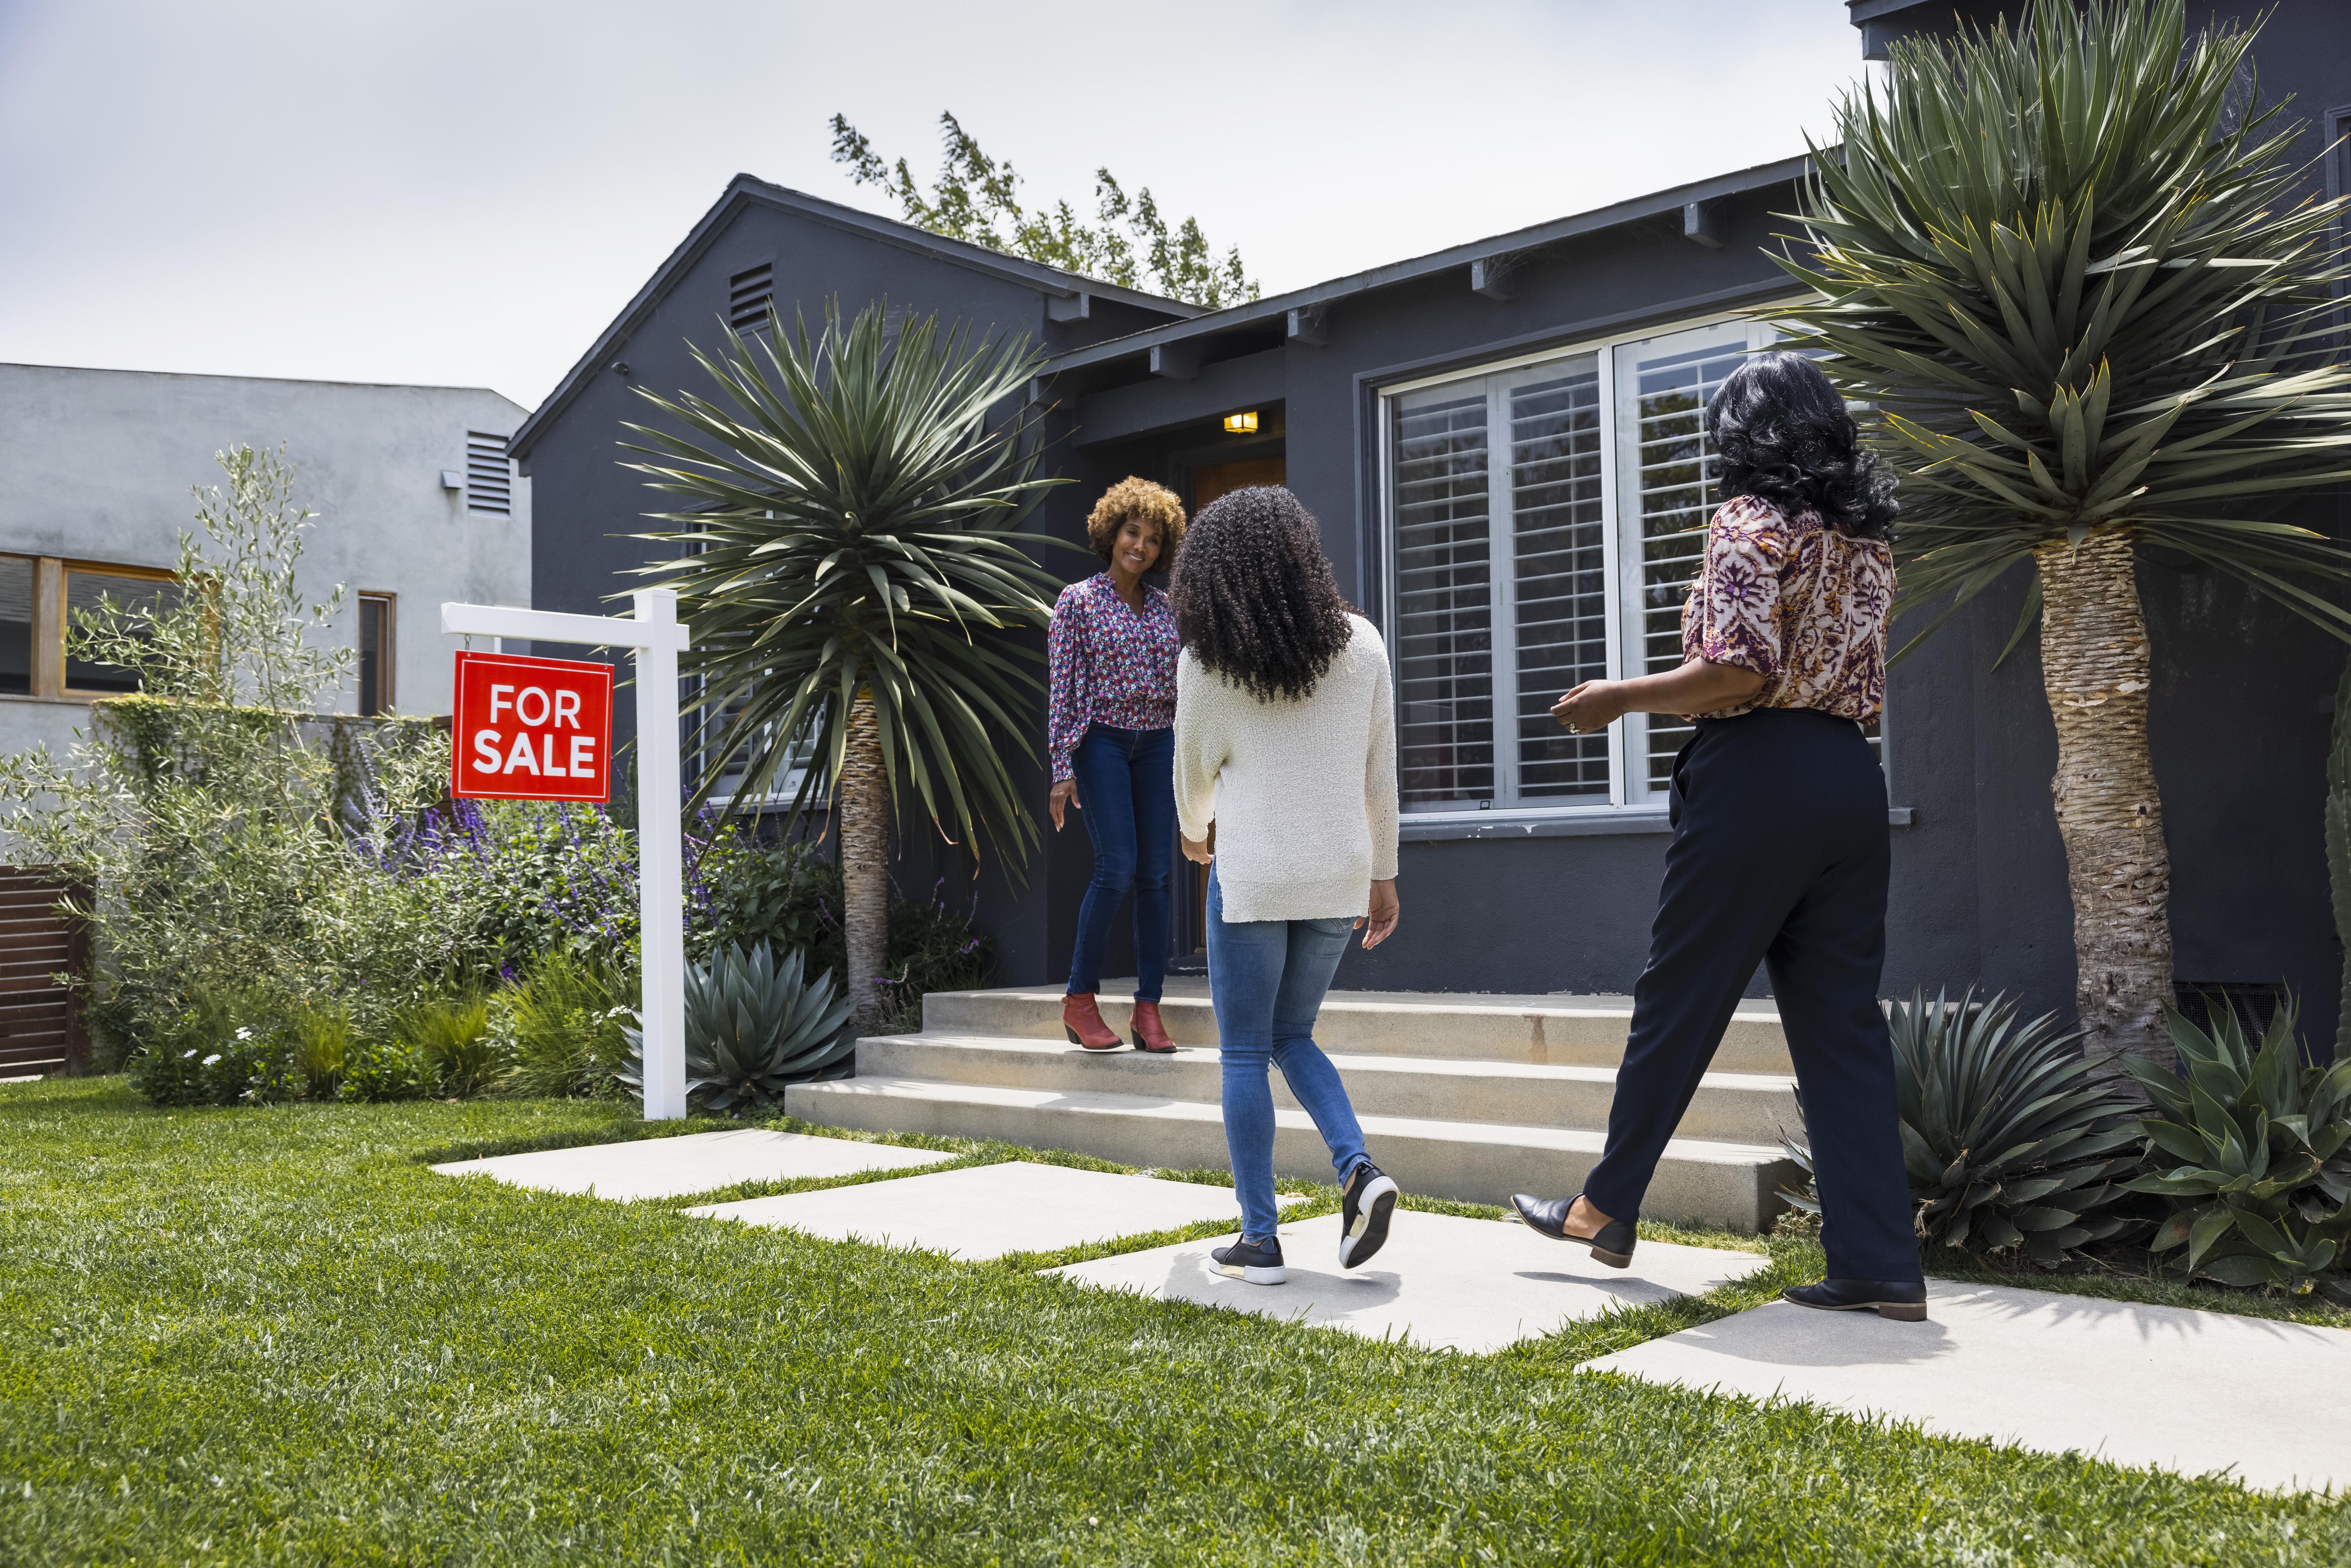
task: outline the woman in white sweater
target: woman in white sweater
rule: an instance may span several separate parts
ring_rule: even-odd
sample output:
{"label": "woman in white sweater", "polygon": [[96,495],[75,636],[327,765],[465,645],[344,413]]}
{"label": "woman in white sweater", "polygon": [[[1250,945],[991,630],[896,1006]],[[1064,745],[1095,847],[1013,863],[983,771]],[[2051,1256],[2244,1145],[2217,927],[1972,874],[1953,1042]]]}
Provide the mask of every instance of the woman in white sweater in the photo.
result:
{"label": "woman in white sweater", "polygon": [[1174,737],[1176,808],[1186,856],[1211,868],[1207,915],[1209,977],[1220,1041],[1223,1114],[1244,1228],[1239,1242],[1212,1254],[1223,1273],[1264,1285],[1284,1280],[1271,1166],[1276,1126],[1267,1067],[1275,1064],[1324,1139],[1343,1190],[1342,1267],[1359,1266],[1384,1245],[1398,1187],[1366,1155],[1361,1130],[1337,1071],[1311,1038],[1313,1023],[1352,930],[1364,926],[1364,946],[1377,946],[1397,925],[1395,769],[1388,656],[1377,632],[1340,597],[1313,519],[1286,488],[1234,491],[1201,510],[1178,555],[1171,594],[1181,640]]}

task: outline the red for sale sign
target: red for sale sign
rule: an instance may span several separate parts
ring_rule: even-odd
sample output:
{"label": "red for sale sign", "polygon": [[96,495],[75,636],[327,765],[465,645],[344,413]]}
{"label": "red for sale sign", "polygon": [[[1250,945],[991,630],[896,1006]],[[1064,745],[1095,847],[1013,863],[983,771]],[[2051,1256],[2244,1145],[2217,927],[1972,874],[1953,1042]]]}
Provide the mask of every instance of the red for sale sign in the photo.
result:
{"label": "red for sale sign", "polygon": [[609,797],[613,667],[606,664],[462,651],[455,653],[452,794],[459,798],[606,801]]}

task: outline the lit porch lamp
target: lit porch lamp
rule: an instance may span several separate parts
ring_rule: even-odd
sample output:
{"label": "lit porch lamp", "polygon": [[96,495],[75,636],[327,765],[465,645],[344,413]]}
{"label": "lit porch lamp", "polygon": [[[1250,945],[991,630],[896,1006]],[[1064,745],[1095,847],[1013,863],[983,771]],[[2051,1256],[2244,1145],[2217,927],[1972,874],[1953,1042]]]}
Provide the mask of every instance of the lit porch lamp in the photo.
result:
{"label": "lit porch lamp", "polygon": [[1226,433],[1233,434],[1253,434],[1259,430],[1259,413],[1255,410],[1226,415],[1222,423]]}

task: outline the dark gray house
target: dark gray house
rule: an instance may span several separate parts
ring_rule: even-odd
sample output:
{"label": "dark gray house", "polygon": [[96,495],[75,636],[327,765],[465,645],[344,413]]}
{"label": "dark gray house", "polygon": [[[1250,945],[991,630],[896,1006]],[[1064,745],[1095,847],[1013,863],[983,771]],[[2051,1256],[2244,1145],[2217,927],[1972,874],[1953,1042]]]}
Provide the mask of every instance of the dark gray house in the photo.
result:
{"label": "dark gray house", "polygon": [[[1131,473],[1169,483],[1195,507],[1239,485],[1284,482],[1319,516],[1343,588],[1383,629],[1395,658],[1405,839],[1400,938],[1347,959],[1341,985],[1409,989],[1625,992],[1643,962],[1666,840],[1663,780],[1679,730],[1635,716],[1604,737],[1565,737],[1547,716],[1550,701],[1578,680],[1669,665],[1692,550],[1676,534],[1711,510],[1696,410],[1740,354],[1770,336],[1742,312],[1792,293],[1762,248],[1785,230],[1804,161],[1793,157],[1212,313],[961,245],[741,176],[511,442],[536,487],[534,589],[541,608],[590,611],[649,548],[627,538],[653,502],[619,462],[620,421],[642,417],[629,386],[696,386],[685,340],[711,340],[717,318],[872,299],[1037,339],[1052,357],[1037,387],[1062,475],[1038,526],[1072,539],[1100,489]],[[2142,580],[2158,658],[2151,730],[2176,868],[2173,915],[2182,986],[2292,987],[2314,1040],[2331,1036],[2341,958],[2329,915],[2319,819],[2329,712],[2344,650],[2212,572],[2150,565]],[[1887,988],[1981,982],[2025,994],[2032,1009],[2072,1007],[2071,905],[2048,794],[2055,745],[2031,645],[1992,669],[2022,604],[2022,578],[1982,598],[1893,674],[1881,743],[1895,804],[1896,871]],[[2345,189],[2346,153],[2319,151],[2351,125],[2351,31],[2340,0],[2280,0],[2260,42],[2264,99],[2291,95],[2324,195]],[[1090,855],[1072,831],[1017,889],[991,869],[976,890],[1008,983],[1062,977]],[[1850,0],[1864,47],[2003,8],[1993,0]],[[908,831],[900,879],[911,890],[972,874],[928,835]],[[2341,497],[2301,502],[2299,520],[2344,535]],[[1176,923],[1181,955],[1200,945],[1195,889]]]}

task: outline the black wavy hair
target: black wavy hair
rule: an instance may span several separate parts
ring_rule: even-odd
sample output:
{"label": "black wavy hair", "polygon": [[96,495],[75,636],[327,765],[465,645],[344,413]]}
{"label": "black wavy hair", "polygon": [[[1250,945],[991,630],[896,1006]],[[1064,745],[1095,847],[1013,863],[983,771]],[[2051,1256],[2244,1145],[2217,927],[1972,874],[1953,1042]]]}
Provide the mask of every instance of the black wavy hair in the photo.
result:
{"label": "black wavy hair", "polygon": [[1352,635],[1350,607],[1339,592],[1313,517],[1286,487],[1262,486],[1231,491],[1199,510],[1184,537],[1169,590],[1181,641],[1206,666],[1263,701],[1307,697]]}
{"label": "black wavy hair", "polygon": [[1898,507],[1894,497],[1895,476],[1861,445],[1857,427],[1839,392],[1811,358],[1802,354],[1778,351],[1752,355],[1736,369],[1707,403],[1706,420],[1723,497],[1751,496],[1768,502],[1791,518],[1806,510],[1816,511],[1827,526],[1849,537],[1888,538]]}

